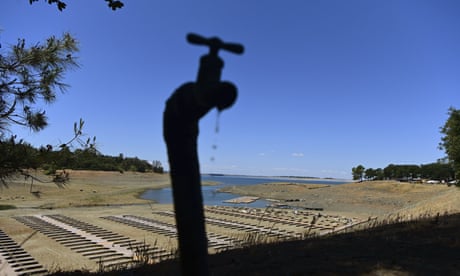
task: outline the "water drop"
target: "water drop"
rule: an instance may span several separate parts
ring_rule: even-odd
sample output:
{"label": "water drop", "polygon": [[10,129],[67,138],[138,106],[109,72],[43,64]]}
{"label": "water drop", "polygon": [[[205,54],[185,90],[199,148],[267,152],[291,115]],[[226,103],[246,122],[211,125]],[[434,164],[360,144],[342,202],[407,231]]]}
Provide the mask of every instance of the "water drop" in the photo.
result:
{"label": "water drop", "polygon": [[[216,151],[218,147],[217,138],[217,134],[219,133],[220,115],[220,111],[218,111],[217,114],[216,118],[215,133],[214,141],[212,145],[212,150]],[[215,157],[213,155],[210,159],[211,162],[213,162],[215,161]]]}
{"label": "water drop", "polygon": [[215,132],[216,134],[219,133],[220,116],[220,114],[222,112],[218,111],[217,111],[216,122],[215,128]]}

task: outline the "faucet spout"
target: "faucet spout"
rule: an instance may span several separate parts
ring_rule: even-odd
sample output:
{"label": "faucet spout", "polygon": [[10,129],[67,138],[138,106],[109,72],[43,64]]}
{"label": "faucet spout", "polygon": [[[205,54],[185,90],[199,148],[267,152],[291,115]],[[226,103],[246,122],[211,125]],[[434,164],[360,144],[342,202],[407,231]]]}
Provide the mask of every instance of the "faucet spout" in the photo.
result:
{"label": "faucet spout", "polygon": [[199,120],[212,109],[216,108],[221,111],[232,106],[237,99],[237,87],[230,82],[220,80],[224,62],[217,54],[219,49],[225,49],[229,51],[243,51],[242,45],[224,43],[218,38],[206,39],[197,35],[188,35],[189,42],[196,44],[203,44],[210,47],[210,52],[201,58],[197,81],[185,83],[178,88],[167,101],[163,116],[163,135],[166,143],[169,163],[177,230],[178,230],[179,247],[182,275],[209,275],[207,257],[208,250],[204,216],[203,200],[201,192],[201,179],[197,149],[197,140],[199,132]]}

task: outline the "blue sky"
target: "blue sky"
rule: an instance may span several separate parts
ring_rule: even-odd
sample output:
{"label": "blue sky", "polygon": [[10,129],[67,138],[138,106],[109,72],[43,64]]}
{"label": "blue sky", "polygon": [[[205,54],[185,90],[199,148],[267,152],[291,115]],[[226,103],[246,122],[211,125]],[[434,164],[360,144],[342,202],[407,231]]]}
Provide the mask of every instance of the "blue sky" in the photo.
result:
{"label": "blue sky", "polygon": [[421,164],[434,162],[445,154],[437,148],[441,136],[439,129],[447,119],[447,110],[451,105],[459,109],[460,73],[460,1],[389,0],[261,1],[224,0],[192,1],[125,1],[125,7],[113,13],[103,1],[67,1],[68,7],[63,13],[42,1],[30,6],[27,0],[2,0],[0,7],[0,41],[3,51],[22,37],[31,45],[43,41],[50,36],[69,32],[80,41],[79,63],[82,67],[66,74],[65,82],[72,86],[53,105],[43,106],[49,117],[49,127],[38,133],[15,127],[12,131],[36,146],[62,142],[72,135],[72,124],[82,118],[86,121],[85,133],[97,137],[99,150],[104,154],[129,156],[149,160],[159,160],[168,168],[166,150],[162,135],[162,116],[165,101],[180,84],[195,80],[199,57],[206,52],[206,48],[187,44],[184,38],[189,31],[208,36],[220,36],[223,40],[245,44],[246,51],[242,56],[221,52],[226,65],[221,78],[234,82],[239,88],[239,98],[234,106],[220,115],[220,132],[214,133],[218,112],[211,111],[200,123],[199,151],[202,172],[260,175],[293,175],[342,178],[351,178],[351,168],[359,164],[373,168],[382,168],[390,164]]}

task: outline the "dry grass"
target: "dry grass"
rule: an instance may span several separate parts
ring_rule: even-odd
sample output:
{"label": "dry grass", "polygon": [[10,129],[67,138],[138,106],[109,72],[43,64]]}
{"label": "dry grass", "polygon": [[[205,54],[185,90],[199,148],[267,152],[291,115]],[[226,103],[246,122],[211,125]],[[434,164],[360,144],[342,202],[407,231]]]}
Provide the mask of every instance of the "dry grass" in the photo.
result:
{"label": "dry grass", "polygon": [[341,185],[324,185],[323,187],[313,184],[314,189],[308,187],[311,185],[299,184],[295,184],[285,185],[276,183],[274,184],[263,184],[251,186],[237,186],[224,188],[226,192],[236,193],[243,195],[258,196],[262,198],[269,198],[281,200],[287,200],[298,199],[298,202],[290,202],[287,204],[298,207],[322,208],[327,212],[343,215],[349,217],[355,217],[366,218],[370,216],[383,216],[394,213],[399,213],[403,210],[407,210],[407,215],[411,214],[417,216],[421,213],[425,213],[429,211],[433,213],[460,210],[460,189],[443,185],[419,184],[404,183],[393,181],[377,181],[373,182],[352,183]]}
{"label": "dry grass", "polygon": [[144,204],[149,202],[138,197],[138,195],[148,189],[160,188],[169,186],[169,176],[151,173],[144,173],[124,172],[126,173],[112,172],[74,171],[69,171],[71,180],[63,185],[58,186],[54,183],[50,183],[51,177],[47,176],[40,172],[36,172],[35,176],[39,179],[46,183],[34,182],[32,188],[33,193],[30,193],[31,180],[19,177],[10,182],[8,187],[3,187],[0,191],[0,205],[13,205],[19,208],[35,208],[52,209],[85,206],[100,206],[118,204]]}
{"label": "dry grass", "polygon": [[[381,222],[368,229],[346,233],[295,241],[271,243],[261,237],[248,236],[248,246],[211,255],[209,259],[211,275],[458,275],[460,271],[460,258],[458,254],[460,247],[460,238],[458,234],[460,227],[460,214],[451,215],[423,216],[411,221],[399,222],[389,221]],[[91,274],[78,271],[71,273],[58,272],[58,275],[179,275],[180,271],[177,259],[165,261],[154,265],[147,264],[129,269],[121,269],[110,271],[102,271]]]}
{"label": "dry grass", "polygon": [[[307,274],[334,275],[338,274],[361,275],[420,275],[433,274],[453,275],[460,274],[458,252],[460,245],[457,232],[460,227],[460,215],[444,215],[445,211],[449,214],[460,213],[460,189],[455,187],[389,182],[367,182],[333,186],[314,186],[281,183],[248,187],[239,187],[233,192],[265,198],[288,199],[301,199],[303,201],[288,203],[300,207],[323,207],[326,213],[360,218],[379,217],[368,224],[359,227],[371,226],[373,230],[368,230],[300,241],[276,243],[262,235],[254,234],[245,237],[248,247],[223,252],[210,256],[210,269],[213,275],[303,275]],[[142,236],[141,231],[134,231],[130,228],[99,220],[101,215],[124,214],[152,215],[151,208],[171,210],[171,206],[163,207],[138,198],[138,194],[149,188],[159,188],[169,186],[169,175],[105,172],[70,171],[71,181],[60,188],[51,183],[41,184],[34,182],[33,188],[34,194],[30,193],[30,181],[18,179],[0,191],[0,206],[17,207],[0,212],[0,224],[2,229],[19,242],[28,238],[33,231],[10,218],[16,215],[58,213],[78,218],[129,237],[151,244],[157,243],[156,237]],[[62,275],[64,270],[78,270],[95,271],[89,262],[63,246],[57,245],[51,249],[50,244],[43,245],[43,241],[50,241],[40,234],[36,234],[23,245],[41,264],[55,260],[51,266]],[[177,261],[166,261],[154,266],[145,265],[129,271],[125,275],[159,274],[174,275],[178,273]],[[138,247],[138,259],[147,264],[152,256],[143,255],[143,249]],[[171,251],[177,248],[176,241],[157,240],[164,244],[170,243]],[[99,267],[100,274],[107,273],[105,267]],[[118,275],[122,268],[118,268],[112,275]],[[40,173],[39,178],[46,180]]]}

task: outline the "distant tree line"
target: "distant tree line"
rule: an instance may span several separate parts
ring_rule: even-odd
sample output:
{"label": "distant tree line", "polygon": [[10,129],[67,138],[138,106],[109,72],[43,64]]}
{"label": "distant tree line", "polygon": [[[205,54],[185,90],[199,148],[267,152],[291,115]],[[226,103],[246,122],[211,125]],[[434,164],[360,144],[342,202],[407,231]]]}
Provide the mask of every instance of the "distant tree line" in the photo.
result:
{"label": "distant tree line", "polygon": [[8,175],[8,170],[12,172],[18,171],[18,169],[42,169],[49,174],[53,174],[58,170],[64,169],[85,170],[120,171],[121,172],[127,171],[146,172],[152,172],[163,173],[163,168],[160,161],[153,161],[153,164],[135,157],[125,157],[121,154],[114,156],[104,155],[100,153],[93,147],[80,148],[73,151],[65,145],[61,145],[60,150],[53,150],[52,146],[48,145],[45,147],[35,148],[26,142],[20,141],[15,141],[14,136],[8,140],[0,141],[0,152],[5,153],[0,156],[0,175]]}
{"label": "distant tree line", "polygon": [[[43,169],[52,174],[60,169],[80,169],[114,171],[163,172],[163,167],[159,161],[154,161],[153,165],[136,157],[132,158],[126,158],[121,155],[116,157],[100,154],[96,149],[96,137],[82,140],[86,136],[83,132],[84,123],[82,119],[74,124],[74,135],[65,143],[53,146],[49,145],[39,148],[35,148],[26,142],[17,138],[14,134],[8,138],[7,133],[11,133],[11,125],[23,126],[37,132],[45,128],[48,124],[46,113],[40,106],[53,103],[56,99],[59,91],[64,92],[69,86],[62,82],[65,72],[69,69],[78,67],[75,55],[78,50],[78,41],[69,34],[65,33],[60,37],[51,36],[46,41],[27,46],[24,39],[19,39],[17,43],[8,48],[2,48],[0,43],[0,184],[6,185],[9,177],[19,174],[30,176],[27,172],[28,169]],[[62,1],[48,0],[50,4],[56,4],[61,11],[66,6]],[[120,1],[107,1],[112,8],[116,7],[120,8]],[[74,149],[76,144],[79,149]]]}
{"label": "distant tree line", "polygon": [[400,165],[390,164],[384,168],[365,168],[362,164],[352,168],[352,172],[353,180],[403,180],[426,179],[451,181],[455,179],[455,171],[451,164],[445,161],[441,160],[434,163],[418,165]]}
{"label": "distant tree line", "polygon": [[439,145],[439,149],[444,150],[447,156],[434,163],[419,165],[399,165],[391,164],[383,169],[379,168],[375,169],[371,168],[366,169],[362,164],[352,168],[352,175],[354,180],[381,180],[385,179],[408,180],[420,178],[421,179],[429,179],[443,181],[448,181],[457,180],[457,185],[460,177],[460,110],[450,106],[448,110],[448,118],[444,125],[439,129],[442,135]]}

